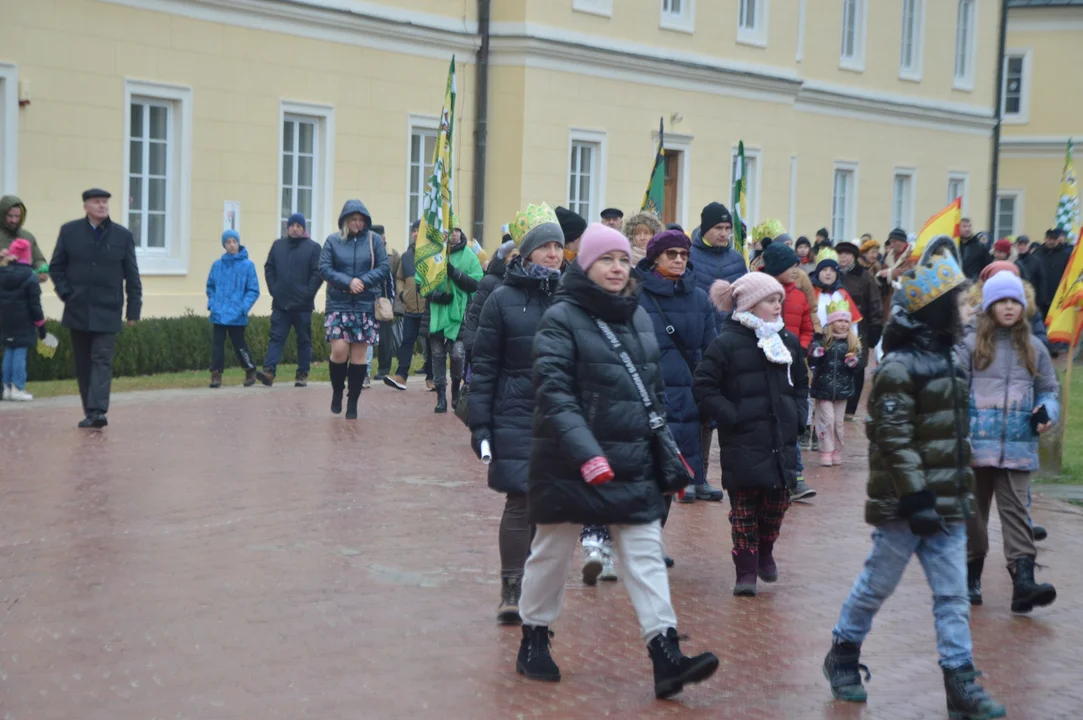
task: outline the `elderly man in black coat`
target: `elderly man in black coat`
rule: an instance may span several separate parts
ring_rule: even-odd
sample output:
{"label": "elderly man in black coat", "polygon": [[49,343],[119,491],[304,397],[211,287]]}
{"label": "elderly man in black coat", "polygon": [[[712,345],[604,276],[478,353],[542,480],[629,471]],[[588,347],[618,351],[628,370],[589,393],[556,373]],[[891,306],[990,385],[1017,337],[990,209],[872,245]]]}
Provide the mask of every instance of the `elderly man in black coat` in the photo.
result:
{"label": "elderly man in black coat", "polygon": [[139,320],[142,302],[142,290],[132,232],[109,219],[109,192],[91,188],[83,193],[85,217],[66,223],[61,227],[49,269],[56,292],[65,305],[62,322],[70,331],[77,378],[85,416],[78,427],[100,429],[106,426],[116,334],[122,330],[125,290],[127,295],[126,313],[129,327]]}

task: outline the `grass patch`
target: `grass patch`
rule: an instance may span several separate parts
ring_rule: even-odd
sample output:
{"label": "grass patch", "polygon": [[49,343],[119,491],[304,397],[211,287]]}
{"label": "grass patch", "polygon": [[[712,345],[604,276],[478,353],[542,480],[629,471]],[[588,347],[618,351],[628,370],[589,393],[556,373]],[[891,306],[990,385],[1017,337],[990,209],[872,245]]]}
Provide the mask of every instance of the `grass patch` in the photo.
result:
{"label": "grass patch", "polygon": [[1072,383],[1069,400],[1068,417],[1068,424],[1065,429],[1062,474],[1058,480],[1075,484],[1083,484],[1083,366],[1073,368]]}

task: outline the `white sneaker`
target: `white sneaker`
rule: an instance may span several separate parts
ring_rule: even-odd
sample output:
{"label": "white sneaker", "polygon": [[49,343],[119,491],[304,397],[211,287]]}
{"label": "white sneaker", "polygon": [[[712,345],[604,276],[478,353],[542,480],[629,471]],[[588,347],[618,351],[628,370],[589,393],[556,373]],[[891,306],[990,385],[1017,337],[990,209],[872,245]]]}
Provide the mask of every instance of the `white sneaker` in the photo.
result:
{"label": "white sneaker", "polygon": [[600,574],[602,573],[605,557],[602,544],[596,539],[589,536],[582,541],[582,545],[584,553],[584,561],[582,569],[582,577],[584,583],[591,586],[595,585]]}
{"label": "white sneaker", "polygon": [[614,582],[618,580],[618,576],[614,564],[611,552],[604,553],[603,566],[599,579],[608,582]]}
{"label": "white sneaker", "polygon": [[9,395],[10,385],[3,385],[0,389],[0,400],[5,400],[5,401],[9,399]]}
{"label": "white sneaker", "polygon": [[33,400],[33,396],[31,394],[12,386],[8,392],[7,397],[8,400],[25,402]]}

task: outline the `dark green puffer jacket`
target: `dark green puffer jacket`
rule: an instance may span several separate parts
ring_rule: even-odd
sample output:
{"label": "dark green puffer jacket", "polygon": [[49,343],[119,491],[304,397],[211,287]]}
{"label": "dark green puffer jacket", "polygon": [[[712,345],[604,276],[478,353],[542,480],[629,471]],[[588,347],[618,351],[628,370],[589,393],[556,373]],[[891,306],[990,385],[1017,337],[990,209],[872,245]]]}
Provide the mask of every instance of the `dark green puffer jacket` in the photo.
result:
{"label": "dark green puffer jacket", "polygon": [[874,377],[868,404],[867,436],[870,442],[869,454],[870,472],[867,490],[866,521],[874,526],[900,519],[897,510],[899,497],[927,489],[936,496],[936,510],[946,520],[963,520],[974,511],[968,408],[969,398],[967,381],[952,359],[951,341],[913,318],[902,307],[896,306],[883,337],[885,355]]}

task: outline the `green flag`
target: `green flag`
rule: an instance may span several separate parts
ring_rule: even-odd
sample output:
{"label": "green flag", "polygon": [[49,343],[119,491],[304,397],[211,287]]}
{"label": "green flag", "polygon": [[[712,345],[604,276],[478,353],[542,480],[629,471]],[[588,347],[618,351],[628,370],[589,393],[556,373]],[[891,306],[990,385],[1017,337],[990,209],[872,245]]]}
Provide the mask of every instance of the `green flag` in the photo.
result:
{"label": "green flag", "polygon": [[748,250],[746,242],[741,226],[745,212],[746,196],[746,165],[743,141],[739,141],[738,151],[734,166],[731,204],[733,221],[732,246],[745,258],[746,267],[748,263]]}
{"label": "green flag", "polygon": [[452,171],[451,154],[454,123],[454,108],[456,96],[455,71],[455,59],[453,55],[449,69],[439,131],[434,151],[433,165],[422,204],[422,209],[415,250],[416,281],[422,296],[427,297],[447,281],[447,242],[452,229],[451,175]]}
{"label": "green flag", "polygon": [[660,123],[657,149],[649,181],[641,207],[641,212],[649,212],[661,218],[664,206],[665,175],[663,122],[660,118]]}

